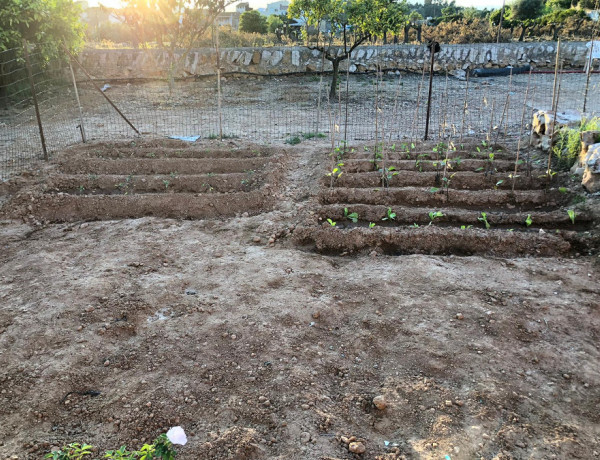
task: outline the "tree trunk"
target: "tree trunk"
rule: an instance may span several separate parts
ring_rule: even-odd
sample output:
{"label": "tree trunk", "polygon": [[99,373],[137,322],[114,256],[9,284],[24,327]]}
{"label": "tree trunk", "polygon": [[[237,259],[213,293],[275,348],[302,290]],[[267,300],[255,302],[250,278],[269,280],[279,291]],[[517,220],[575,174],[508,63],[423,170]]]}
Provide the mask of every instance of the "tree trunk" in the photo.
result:
{"label": "tree trunk", "polygon": [[420,43],[422,43],[422,26],[420,23],[417,27],[417,41]]}
{"label": "tree trunk", "polygon": [[332,60],[331,60],[333,68],[332,73],[332,80],[330,89],[329,98],[331,100],[335,100],[337,93],[336,88],[337,90],[337,83],[339,72],[339,66],[342,59],[338,57]]}
{"label": "tree trunk", "polygon": [[387,45],[387,32],[384,32],[383,37],[383,45]]}
{"label": "tree trunk", "polygon": [[404,28],[404,44],[407,44],[409,40],[409,37],[410,25],[405,25]]}
{"label": "tree trunk", "polygon": [[521,33],[519,37],[518,41],[521,42],[525,39],[524,38],[527,28],[527,26],[523,25],[522,24],[522,28]]}

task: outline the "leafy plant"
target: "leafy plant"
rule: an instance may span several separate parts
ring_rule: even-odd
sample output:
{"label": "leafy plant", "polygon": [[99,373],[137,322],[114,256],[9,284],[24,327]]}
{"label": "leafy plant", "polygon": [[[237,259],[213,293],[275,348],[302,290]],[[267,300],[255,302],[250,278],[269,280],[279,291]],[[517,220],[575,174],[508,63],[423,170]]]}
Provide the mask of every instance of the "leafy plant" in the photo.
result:
{"label": "leafy plant", "polygon": [[553,137],[554,144],[552,148],[552,154],[554,158],[555,167],[560,170],[568,170],[574,165],[581,150],[581,142],[580,133],[584,131],[594,130],[600,130],[600,117],[594,117],[590,119],[582,119],[580,125],[574,128],[564,128],[557,131]]}
{"label": "leafy plant", "polygon": [[574,223],[575,225],[575,220],[576,214],[574,210],[569,209],[568,211],[567,209],[567,213],[573,225]]}
{"label": "leafy plant", "polygon": [[84,458],[84,456],[92,455],[92,450],[93,446],[86,444],[73,443],[68,445],[57,451],[51,452],[46,454],[44,458],[49,458],[53,460],[80,460]]}
{"label": "leafy plant", "polygon": [[327,177],[331,177],[332,181],[340,178],[343,173],[342,169],[341,169],[344,164],[343,162],[339,162],[334,167],[331,172],[327,174]]}
{"label": "leafy plant", "polygon": [[162,181],[165,187],[165,189],[168,189],[170,184],[170,181],[168,180],[164,180]]}
{"label": "leafy plant", "polygon": [[369,222],[369,228],[373,228],[377,225],[375,223],[371,222]]}
{"label": "leafy plant", "polygon": [[359,213],[355,212],[350,213],[348,209],[349,208],[344,208],[344,217],[350,220],[354,223],[357,223],[359,218],[358,214]]}
{"label": "leafy plant", "polygon": [[430,221],[428,225],[431,225],[437,217],[438,218],[442,217],[445,215],[440,211],[432,211],[428,213]]}
{"label": "leafy plant", "polygon": [[534,222],[533,221],[530,214],[528,214],[527,219],[526,217],[525,223],[527,227],[532,226],[530,225]]}
{"label": "leafy plant", "polygon": [[486,229],[490,229],[491,225],[489,223],[487,219],[487,213],[483,212],[481,212],[481,217],[477,217],[479,218],[477,219],[485,224]]}
{"label": "leafy plant", "polygon": [[464,230],[472,228],[472,225],[461,225],[461,230]]}
{"label": "leafy plant", "polygon": [[396,213],[392,211],[392,209],[388,207],[388,208],[386,212],[386,217],[385,217],[381,220],[395,220],[395,219],[397,215]]}
{"label": "leafy plant", "polygon": [[335,227],[336,226],[336,222],[329,218],[327,220],[328,224],[329,223],[331,227]]}
{"label": "leafy plant", "polygon": [[391,167],[383,168],[379,169],[379,173],[380,172],[382,176],[382,180],[384,187],[388,187],[389,183],[393,176],[394,176],[398,175],[398,171],[397,173],[395,166],[389,166]]}
{"label": "leafy plant", "polygon": [[285,143],[291,145],[296,145],[300,143],[301,143],[301,138],[298,136],[294,136],[285,140]]}

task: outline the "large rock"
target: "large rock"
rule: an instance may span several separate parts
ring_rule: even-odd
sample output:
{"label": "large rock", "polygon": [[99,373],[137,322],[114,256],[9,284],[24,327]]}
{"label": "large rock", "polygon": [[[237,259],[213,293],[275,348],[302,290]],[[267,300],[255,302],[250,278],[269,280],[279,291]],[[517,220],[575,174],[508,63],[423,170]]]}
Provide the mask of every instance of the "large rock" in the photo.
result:
{"label": "large rock", "polygon": [[588,192],[593,193],[600,191],[600,131],[586,131],[581,134],[582,142],[582,149],[578,161],[574,166],[576,172],[583,171],[582,184]]}
{"label": "large rock", "polygon": [[575,127],[580,125],[582,116],[579,112],[572,110],[557,112],[556,117],[556,121],[554,121],[555,117],[554,112],[547,110],[538,110],[533,114],[532,131],[532,145],[547,151],[551,148],[552,135],[553,131],[557,131],[564,127]]}

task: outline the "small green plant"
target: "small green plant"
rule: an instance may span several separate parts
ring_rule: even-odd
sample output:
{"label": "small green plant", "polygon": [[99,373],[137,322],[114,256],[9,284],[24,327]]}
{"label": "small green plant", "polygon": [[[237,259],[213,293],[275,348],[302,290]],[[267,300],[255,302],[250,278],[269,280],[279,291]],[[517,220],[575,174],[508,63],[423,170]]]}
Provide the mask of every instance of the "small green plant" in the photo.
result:
{"label": "small green plant", "polygon": [[552,148],[552,154],[554,158],[555,167],[560,170],[568,170],[574,165],[581,150],[581,140],[580,133],[584,131],[593,131],[600,130],[600,117],[594,117],[590,119],[583,118],[579,126],[574,128],[564,128],[556,131],[553,137],[554,145]]}
{"label": "small green plant", "polygon": [[398,174],[395,167],[393,166],[389,166],[391,167],[383,168],[379,169],[379,173],[381,174],[383,185],[385,187],[389,187],[389,184],[392,178]]}
{"label": "small green plant", "polygon": [[419,228],[419,224],[415,223],[413,223],[411,227],[414,228]]}
{"label": "small green plant", "polygon": [[497,181],[494,187],[494,189],[498,189],[498,187],[504,183],[504,180],[501,180]]}
{"label": "small green plant", "polygon": [[461,230],[464,230],[472,228],[472,225],[461,225]]}
{"label": "small green plant", "polygon": [[386,212],[386,217],[385,217],[381,220],[395,220],[396,216],[397,216],[395,212],[393,212],[391,208],[388,207],[387,211]]}
{"label": "small green plant", "polygon": [[477,218],[479,219],[478,220],[484,223],[486,228],[486,229],[490,229],[491,227],[487,219],[487,213],[483,212],[481,212],[481,216]]}
{"label": "small green plant", "polygon": [[162,181],[165,187],[165,189],[168,189],[170,184],[170,181],[168,180],[164,180]]}
{"label": "small green plant", "polygon": [[335,227],[337,223],[331,219],[329,218],[328,217],[327,221],[331,227]]}
{"label": "small green plant", "polygon": [[428,213],[428,214],[430,221],[428,225],[432,225],[433,222],[438,218],[444,217],[444,214],[440,211],[432,211]]}
{"label": "small green plant", "polygon": [[373,228],[377,225],[375,223],[371,222],[369,222],[369,228]]}
{"label": "small green plant", "polygon": [[559,189],[558,189],[560,193],[564,194],[567,193],[568,189],[565,187],[559,187]]}
{"label": "small green plant", "polygon": [[567,209],[567,213],[573,225],[574,223],[575,225],[575,220],[576,214],[574,210],[569,209],[568,211]]}
{"label": "small green plant", "polygon": [[345,218],[350,220],[354,223],[357,223],[359,218],[358,213],[356,212],[349,212],[348,208],[344,208],[344,216]]}
{"label": "small green plant", "polygon": [[287,144],[292,145],[296,145],[302,142],[299,136],[294,136],[289,138],[284,142]]}
{"label": "small green plant", "polygon": [[325,176],[330,177],[331,177],[333,183],[333,180],[336,180],[340,178],[343,173],[342,168],[344,165],[343,161],[336,164],[336,165],[332,170],[332,171]]}
{"label": "small green plant", "polygon": [[[187,442],[187,437],[181,427],[173,427],[166,434],[162,434],[156,438],[152,444],[144,444],[139,451],[128,451],[126,446],[122,446],[119,449],[106,451],[102,458],[112,460],[174,460],[176,455],[174,444],[185,445]],[[92,455],[93,445],[73,443],[68,445],[57,451],[46,454],[44,458],[48,458],[54,460],[85,460],[84,456]]]}
{"label": "small green plant", "polygon": [[526,226],[528,227],[532,225],[533,221],[530,214],[529,213],[525,221]]}
{"label": "small green plant", "polygon": [[87,456],[92,455],[93,446],[87,444],[71,443],[60,450],[56,451],[46,454],[44,458],[49,458],[53,460],[80,460]]}
{"label": "small green plant", "polygon": [[85,187],[82,185],[80,185],[78,189],[80,193],[84,193],[85,191]]}

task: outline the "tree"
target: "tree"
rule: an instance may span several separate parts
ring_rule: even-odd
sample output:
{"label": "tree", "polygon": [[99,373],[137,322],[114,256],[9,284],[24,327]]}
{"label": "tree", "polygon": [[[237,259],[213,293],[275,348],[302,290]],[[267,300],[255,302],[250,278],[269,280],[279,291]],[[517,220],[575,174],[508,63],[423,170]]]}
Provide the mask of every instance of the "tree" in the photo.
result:
{"label": "tree", "polygon": [[256,33],[263,34],[267,33],[267,20],[261,13],[256,10],[252,10],[243,13],[240,18],[239,29],[241,31],[251,33]]}
{"label": "tree", "polygon": [[83,43],[84,26],[80,20],[81,11],[79,5],[74,4],[71,0],[1,0],[0,5],[0,50],[4,51],[13,48],[21,48],[23,38],[35,44],[46,60],[57,56],[63,39],[71,50],[77,50]]}
{"label": "tree", "polygon": [[284,25],[284,23],[281,17],[277,15],[271,15],[267,18],[267,22],[268,32],[272,34],[276,33],[277,28],[278,29],[283,29]]}
{"label": "tree", "polygon": [[407,44],[409,41],[409,37],[410,29],[413,28],[417,31],[417,41],[421,42],[422,25],[423,17],[421,14],[413,10],[408,16],[405,21],[404,30],[404,44]]}
{"label": "tree", "polygon": [[[353,51],[370,37],[382,37],[389,32],[397,33],[403,27],[405,14],[407,10],[406,2],[397,3],[390,0],[292,0],[288,10],[288,17],[302,18],[306,25],[305,33],[306,45],[309,49],[319,51],[324,59],[332,63],[332,80],[329,95],[331,99],[335,98],[340,63],[348,58]],[[311,45],[309,33],[311,27],[316,31],[316,45]],[[332,44],[337,37],[344,43],[341,47],[337,47]],[[324,28],[322,42],[320,35]]]}
{"label": "tree", "polygon": [[517,23],[521,28],[521,32],[518,41],[523,41],[527,29],[535,24],[535,20],[542,14],[544,6],[543,0],[516,0],[511,3],[511,19],[517,22]]}
{"label": "tree", "polygon": [[[216,18],[234,0],[123,0],[125,6],[121,11],[122,19],[131,27],[139,42],[143,44],[148,41],[156,41],[159,47],[167,51],[169,62],[168,77],[170,88],[174,86],[174,77],[196,43],[213,25]],[[181,50],[179,57],[175,58],[176,50]]]}

